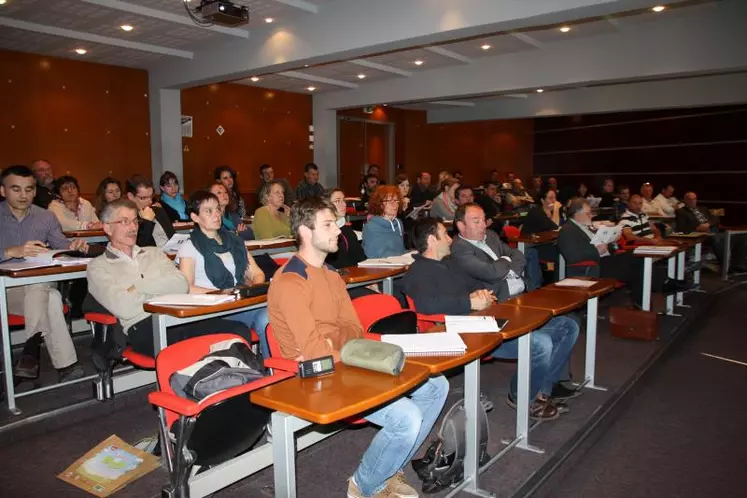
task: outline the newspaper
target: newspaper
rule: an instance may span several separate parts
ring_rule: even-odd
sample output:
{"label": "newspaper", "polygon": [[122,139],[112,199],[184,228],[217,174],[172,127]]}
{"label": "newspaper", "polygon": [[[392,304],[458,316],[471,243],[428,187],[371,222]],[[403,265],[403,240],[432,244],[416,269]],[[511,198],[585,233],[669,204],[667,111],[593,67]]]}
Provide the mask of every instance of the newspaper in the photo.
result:
{"label": "newspaper", "polygon": [[620,238],[622,231],[622,226],[619,225],[611,227],[603,226],[599,227],[593,238],[591,239],[590,243],[595,246],[602,244],[606,245],[614,242]]}

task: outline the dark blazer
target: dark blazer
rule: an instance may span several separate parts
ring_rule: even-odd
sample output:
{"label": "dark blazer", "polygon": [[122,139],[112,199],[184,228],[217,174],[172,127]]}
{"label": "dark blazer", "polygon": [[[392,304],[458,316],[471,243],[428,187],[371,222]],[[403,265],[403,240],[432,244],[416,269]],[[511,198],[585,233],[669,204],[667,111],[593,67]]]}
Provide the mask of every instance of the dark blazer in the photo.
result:
{"label": "dark blazer", "polygon": [[[153,237],[153,233],[155,225],[154,221],[147,220],[139,218],[140,222],[136,242],[138,246],[142,247],[155,246],[157,245]],[[170,238],[174,235],[175,231],[173,225],[166,212],[162,207],[155,206],[151,207],[154,211],[156,216],[155,220],[161,225],[167,237]]]}
{"label": "dark blazer", "polygon": [[595,261],[598,265],[601,259],[597,249],[590,242],[591,240],[587,234],[578,226],[574,222],[569,220],[561,229],[558,236],[557,243],[559,250],[569,265],[585,261]]}
{"label": "dark blazer", "polygon": [[[687,207],[682,207],[676,211],[675,216],[676,230],[685,233],[695,232],[697,227],[699,224],[695,215],[692,209]],[[717,228],[719,222],[718,217],[712,215],[707,208],[700,206],[696,206],[696,210],[700,211],[708,220],[712,228]]]}
{"label": "dark blazer", "polygon": [[500,204],[491,198],[485,195],[481,194],[476,197],[475,202],[480,205],[485,213],[486,219],[491,219],[495,217],[501,213]]}
{"label": "dark blazer", "polygon": [[341,232],[338,238],[338,252],[328,254],[325,262],[337,269],[353,266],[366,259],[366,257],[362,246],[351,226],[345,225],[341,228]]}
{"label": "dark blazer", "polygon": [[410,194],[410,204],[413,208],[424,204],[428,201],[432,201],[437,193],[429,188],[424,190],[421,189],[419,185],[416,184],[411,187]]}
{"label": "dark blazer", "polygon": [[[505,279],[511,269],[516,275],[523,276],[525,261],[524,255],[517,249],[513,249],[501,241],[498,235],[493,230],[488,230],[486,234],[486,243],[499,258],[496,262],[490,255],[458,236],[454,239],[451,249],[452,256],[457,266],[466,277],[470,287],[474,289],[485,288],[493,291],[500,302],[510,297],[508,286]],[[510,258],[511,262],[500,258],[505,255]],[[526,281],[525,285],[529,288]]]}
{"label": "dark blazer", "polygon": [[50,203],[54,200],[59,200],[60,198],[53,190],[48,188],[37,185],[36,192],[35,196],[32,203],[44,209],[48,208]]}
{"label": "dark blazer", "polygon": [[440,261],[426,258],[416,254],[413,262],[402,279],[403,291],[413,300],[416,312],[428,314],[438,314],[461,315],[468,314],[471,310],[471,306],[469,294],[478,288],[471,288],[470,284],[460,270],[451,256],[447,257]]}
{"label": "dark blazer", "polygon": [[529,210],[526,216],[522,221],[521,233],[528,235],[543,232],[556,230],[559,227],[549,218],[548,218],[541,206],[532,206]]}

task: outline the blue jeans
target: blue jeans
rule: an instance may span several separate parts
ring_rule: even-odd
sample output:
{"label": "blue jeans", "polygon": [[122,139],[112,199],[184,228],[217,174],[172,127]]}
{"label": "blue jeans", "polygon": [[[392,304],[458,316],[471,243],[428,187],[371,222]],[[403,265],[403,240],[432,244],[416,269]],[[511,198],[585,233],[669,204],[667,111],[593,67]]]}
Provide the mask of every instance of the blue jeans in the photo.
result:
{"label": "blue jeans", "polygon": [[[550,395],[554,384],[558,381],[570,357],[571,351],[577,339],[580,327],[576,321],[566,316],[559,316],[553,318],[541,328],[531,332],[531,346],[530,403],[534,401],[538,393]],[[518,338],[504,343],[491,353],[492,357],[506,359],[516,359],[518,355]],[[517,374],[513,375],[511,382],[510,391],[513,398],[516,399],[517,387]]]}
{"label": "blue jeans", "polygon": [[531,291],[540,287],[543,285],[543,276],[539,260],[539,253],[536,247],[527,247],[524,254],[525,260],[525,268],[524,270],[526,279],[528,280],[530,285],[527,291]]}
{"label": "blue jeans", "polygon": [[412,458],[430,432],[442,409],[449,391],[449,384],[444,376],[432,377],[407,397],[402,397],[366,416],[365,419],[381,427],[379,431],[363,455],[359,466],[353,476],[358,487],[365,496],[371,496],[383,490],[387,480],[404,467]]}
{"label": "blue jeans", "polygon": [[243,312],[233,315],[224,318],[234,321],[242,322],[250,328],[255,330],[260,340],[260,352],[263,358],[270,358],[270,353],[266,333],[266,328],[269,323],[269,319],[266,307],[265,307]]}

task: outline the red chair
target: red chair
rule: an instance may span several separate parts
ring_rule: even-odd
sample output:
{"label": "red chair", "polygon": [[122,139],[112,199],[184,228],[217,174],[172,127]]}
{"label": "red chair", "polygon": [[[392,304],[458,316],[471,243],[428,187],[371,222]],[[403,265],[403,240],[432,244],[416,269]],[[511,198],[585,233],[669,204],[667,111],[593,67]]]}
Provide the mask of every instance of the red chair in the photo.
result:
{"label": "red chair", "polygon": [[216,334],[188,339],[167,347],[158,354],[156,361],[158,391],[149,394],[148,399],[158,409],[160,438],[169,473],[169,484],[163,489],[163,495],[175,498],[189,498],[189,479],[194,465],[204,467],[217,465],[248,451],[261,436],[270,416],[270,411],[251,403],[249,393],[271,384],[293,377],[292,373],[278,372],[256,381],[224,390],[198,402],[178,396],[172,390],[169,381],[173,373],[195,363],[210,353],[210,347],[216,343],[233,339],[246,340],[234,334]]}
{"label": "red chair", "polygon": [[520,229],[518,227],[509,225],[504,225],[503,230],[504,234],[509,241],[508,245],[512,248],[516,248],[518,244],[515,242],[510,242],[510,240],[520,237],[521,233]]}
{"label": "red chair", "polygon": [[[8,313],[8,322],[10,327],[18,327],[25,326],[25,317],[22,315],[17,315]],[[67,304],[63,304],[63,314],[67,316],[69,312],[69,308]]]}
{"label": "red chair", "polygon": [[[403,311],[399,302],[395,297],[385,294],[372,294],[353,299],[352,303],[358,317],[365,333],[367,333],[371,326],[378,320]],[[378,340],[378,334],[367,334],[374,337],[369,337]]]}
{"label": "red chair", "polygon": [[445,322],[445,318],[443,314],[434,314],[430,315],[426,314],[418,313],[415,307],[414,302],[410,296],[406,296],[408,307],[412,310],[416,312],[418,320],[418,328],[419,332],[423,332],[429,330],[437,325]]}
{"label": "red chair", "polygon": [[290,258],[280,257],[276,258],[273,258],[273,260],[278,266],[282,266],[288,262]]}

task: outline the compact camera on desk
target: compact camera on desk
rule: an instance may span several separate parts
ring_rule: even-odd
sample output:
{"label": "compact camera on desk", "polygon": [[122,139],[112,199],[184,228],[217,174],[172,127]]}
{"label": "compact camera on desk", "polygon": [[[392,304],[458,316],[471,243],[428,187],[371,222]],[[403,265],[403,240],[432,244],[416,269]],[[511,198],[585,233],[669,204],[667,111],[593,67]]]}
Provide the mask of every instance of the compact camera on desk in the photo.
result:
{"label": "compact camera on desk", "polygon": [[299,376],[303,378],[316,377],[333,373],[335,369],[333,357],[331,355],[313,359],[307,360],[299,362]]}

